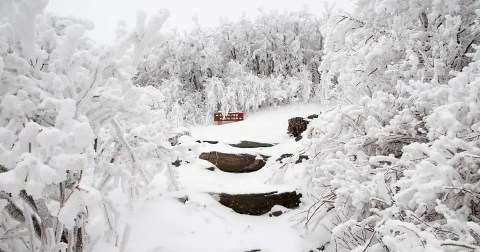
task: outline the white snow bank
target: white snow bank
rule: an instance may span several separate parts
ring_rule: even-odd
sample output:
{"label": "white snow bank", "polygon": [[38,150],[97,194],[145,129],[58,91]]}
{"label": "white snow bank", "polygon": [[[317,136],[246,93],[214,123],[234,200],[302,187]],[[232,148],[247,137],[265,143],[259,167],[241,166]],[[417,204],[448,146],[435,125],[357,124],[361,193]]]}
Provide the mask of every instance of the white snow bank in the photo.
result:
{"label": "white snow bank", "polygon": [[198,193],[189,195],[190,197],[186,204],[181,203],[175,200],[163,197],[148,201],[145,201],[138,205],[131,219],[132,226],[130,239],[126,251],[154,251],[183,252],[188,251],[207,252],[244,251],[258,249],[264,251],[291,252],[302,251],[302,241],[298,232],[290,226],[286,217],[273,218],[262,216],[254,216],[240,215],[221,205],[207,194]]}

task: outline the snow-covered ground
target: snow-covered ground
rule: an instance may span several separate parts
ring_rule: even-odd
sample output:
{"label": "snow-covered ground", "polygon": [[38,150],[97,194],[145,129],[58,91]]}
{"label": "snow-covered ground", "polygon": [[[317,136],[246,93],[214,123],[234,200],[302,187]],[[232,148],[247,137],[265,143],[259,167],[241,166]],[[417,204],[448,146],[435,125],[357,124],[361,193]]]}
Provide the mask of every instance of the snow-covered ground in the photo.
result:
{"label": "snow-covered ground", "polygon": [[[284,168],[275,160],[283,153],[300,153],[303,147],[287,135],[287,120],[295,116],[306,116],[320,112],[320,104],[293,104],[286,106],[272,108],[246,115],[245,121],[222,125],[198,126],[193,128],[191,137],[181,137],[181,147],[191,149],[189,157],[178,157],[191,163],[184,163],[179,167],[173,167],[179,191],[165,193],[168,182],[166,174],[159,174],[154,180],[149,192],[136,205],[128,221],[131,229],[126,251],[138,252],[169,251],[248,251],[256,249],[263,251],[284,251],[288,252],[307,251],[315,246],[302,235],[302,224],[298,224],[299,212],[292,210],[278,217],[241,215],[217,202],[209,192],[244,193],[300,190],[300,180],[303,173],[302,164]],[[219,170],[211,171],[204,169],[213,165],[208,162],[197,158],[200,153],[213,150],[229,153],[241,153],[260,154],[270,156],[265,167],[256,172],[235,174],[223,172]],[[248,149],[241,149],[229,146],[225,143],[234,143],[244,140],[278,144],[273,147]],[[217,140],[219,144],[197,143],[196,140]],[[174,198],[188,196],[188,201],[182,203]]]}
{"label": "snow-covered ground", "polygon": [[255,113],[245,115],[245,121],[221,125],[200,126],[192,128],[192,137],[204,140],[217,140],[230,143],[234,143],[243,140],[251,140],[251,141],[276,143],[284,140],[288,138],[287,131],[288,123],[288,119],[296,116],[305,117],[314,114],[319,114],[321,106],[317,103],[297,103],[289,105],[267,108]]}

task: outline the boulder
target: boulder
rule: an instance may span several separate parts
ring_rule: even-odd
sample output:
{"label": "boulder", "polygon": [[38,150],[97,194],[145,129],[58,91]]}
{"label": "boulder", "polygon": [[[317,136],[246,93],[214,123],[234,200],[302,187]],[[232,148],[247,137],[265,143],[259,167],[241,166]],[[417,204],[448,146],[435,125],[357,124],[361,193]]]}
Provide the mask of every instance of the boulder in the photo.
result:
{"label": "boulder", "polygon": [[257,159],[257,157],[253,155],[247,154],[230,154],[212,151],[212,152],[201,153],[199,157],[204,160],[208,161],[216,166],[216,167],[225,172],[239,173],[256,171],[264,167],[266,158],[262,156],[262,159]]}
{"label": "boulder", "polygon": [[241,141],[240,143],[236,144],[230,144],[231,146],[239,148],[257,148],[266,147],[270,147],[274,146],[274,144],[266,143],[262,143],[250,141]]}
{"label": "boulder", "polygon": [[288,192],[280,193],[276,192],[261,193],[257,194],[228,194],[222,193],[218,195],[219,201],[222,205],[230,208],[236,212],[240,214],[257,215],[262,215],[267,213],[271,211],[272,207],[279,205],[291,209],[298,207],[300,203],[301,195],[296,192]]}
{"label": "boulder", "polygon": [[295,117],[288,120],[288,133],[296,137],[300,136],[307,128],[309,121],[301,117]]}

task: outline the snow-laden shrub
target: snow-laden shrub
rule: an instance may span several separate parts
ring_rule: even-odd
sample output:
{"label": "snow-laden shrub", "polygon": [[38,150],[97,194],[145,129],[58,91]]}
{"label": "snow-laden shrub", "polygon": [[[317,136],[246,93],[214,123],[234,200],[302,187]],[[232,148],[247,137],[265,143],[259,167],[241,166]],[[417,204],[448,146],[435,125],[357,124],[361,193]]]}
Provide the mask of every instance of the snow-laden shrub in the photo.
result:
{"label": "snow-laden shrub", "polygon": [[240,21],[231,22],[226,20],[214,29],[202,29],[198,27],[186,34],[170,34],[167,40],[153,49],[139,66],[135,81],[137,86],[154,86],[166,94],[164,109],[174,122],[189,124],[211,122],[213,111],[231,112],[240,110],[246,112],[265,106],[269,106],[299,100],[307,101],[315,97],[316,87],[320,80],[320,75],[318,71],[323,45],[319,27],[319,21],[305,11],[280,13],[276,12],[264,13],[253,21],[243,17]]}
{"label": "snow-laden shrub", "polygon": [[321,74],[321,98],[325,101],[350,101],[355,103],[364,95],[371,96],[377,91],[393,92],[398,79],[407,82],[411,80],[420,80],[427,82],[444,84],[451,78],[450,71],[459,71],[471,61],[466,55],[473,52],[472,45],[480,42],[478,31],[480,23],[478,12],[480,1],[460,0],[440,1],[432,0],[397,1],[390,0],[359,0],[353,16],[347,13],[333,16],[322,26],[322,34],[324,38],[324,54],[320,68]]}
{"label": "snow-laden shrub", "polygon": [[240,111],[245,112],[254,111],[262,107],[273,106],[299,101],[306,102],[312,100],[312,91],[313,85],[310,79],[310,74],[306,70],[299,73],[299,76],[287,77],[280,76],[272,77],[260,77],[252,73],[246,72],[245,68],[236,62],[230,61],[226,69],[229,77],[223,78],[212,77],[206,80],[203,90],[188,89],[179,79],[175,78],[166,79],[155,85],[155,87],[158,91],[158,108],[163,110],[171,124],[176,126],[189,125],[197,123],[211,123],[213,113],[219,111],[223,113]]}
{"label": "snow-laden shrub", "polygon": [[119,203],[112,201],[111,192],[120,186],[134,200],[168,154],[162,147],[167,127],[160,127],[164,122],[162,111],[155,108],[155,100],[149,97],[150,91],[132,85],[131,78],[139,59],[158,37],[158,31],[167,15],[161,15],[146,22],[139,22],[135,31],[125,33],[116,47],[106,48],[95,45],[83,35],[92,25],[85,21],[42,13],[47,1],[7,1],[0,2],[0,251],[73,251],[90,250],[99,239],[107,238],[113,243],[120,241],[123,230],[119,223]]}
{"label": "snow-laden shrub", "polygon": [[261,12],[259,17],[252,20],[244,16],[235,21],[223,20],[218,27],[207,29],[201,29],[200,26],[185,34],[177,33],[170,34],[169,38],[157,46],[148,56],[139,69],[137,81],[138,85],[155,85],[161,80],[173,77],[178,78],[186,87],[201,90],[209,78],[215,77],[221,79],[231,77],[226,69],[231,60],[243,66],[246,70],[260,77],[279,76],[294,76],[305,69],[310,73],[310,80],[315,83],[319,82],[320,76],[318,71],[323,45],[319,27],[321,22],[305,10],[296,12]]}
{"label": "snow-laden shrub", "polygon": [[[311,90],[312,84],[309,78],[309,75],[303,72],[307,77],[285,77],[279,76],[275,77],[263,78],[250,73],[243,72],[243,74],[227,78],[223,81],[217,78],[213,78],[208,81],[206,85],[205,92],[206,110],[208,115],[211,115],[213,112],[220,111],[224,113],[228,112],[237,111],[247,112],[256,110],[262,107],[273,106],[299,101],[308,102],[311,97]],[[207,118],[208,123],[212,118]],[[234,61],[230,64],[236,64]]]}
{"label": "snow-laden shrub", "polygon": [[477,48],[472,63],[459,72],[445,85],[432,84],[419,81],[398,82],[395,95],[377,91],[372,97],[362,98],[360,104],[337,108],[323,114],[311,123],[309,133],[313,145],[310,155],[314,157],[308,171],[311,186],[320,197],[312,205],[307,214],[307,226],[314,228],[322,226],[331,232],[331,243],[327,245],[327,252],[338,249],[360,251],[436,251],[440,250],[473,251],[480,248],[480,87],[480,53]]}

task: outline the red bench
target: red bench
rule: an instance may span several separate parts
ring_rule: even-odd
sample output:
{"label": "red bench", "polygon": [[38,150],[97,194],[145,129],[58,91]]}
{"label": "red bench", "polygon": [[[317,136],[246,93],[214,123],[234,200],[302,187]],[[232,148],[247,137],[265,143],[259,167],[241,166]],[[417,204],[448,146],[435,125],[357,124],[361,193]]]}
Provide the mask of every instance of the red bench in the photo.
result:
{"label": "red bench", "polygon": [[224,116],[222,113],[218,112],[216,113],[214,113],[214,122],[218,123],[216,124],[220,124],[223,122],[233,122],[242,121],[244,118],[244,113],[240,112],[231,112]]}

